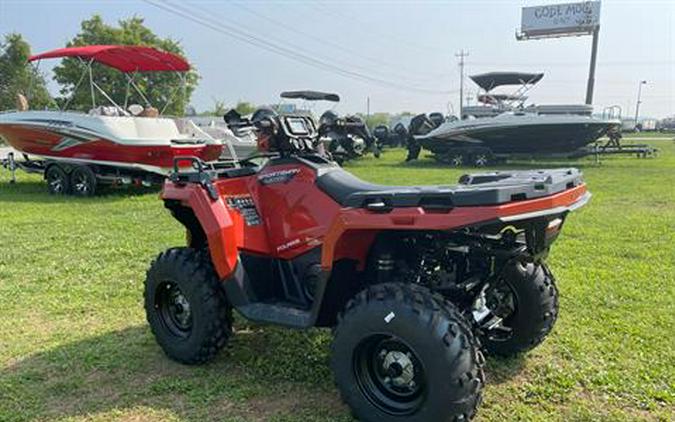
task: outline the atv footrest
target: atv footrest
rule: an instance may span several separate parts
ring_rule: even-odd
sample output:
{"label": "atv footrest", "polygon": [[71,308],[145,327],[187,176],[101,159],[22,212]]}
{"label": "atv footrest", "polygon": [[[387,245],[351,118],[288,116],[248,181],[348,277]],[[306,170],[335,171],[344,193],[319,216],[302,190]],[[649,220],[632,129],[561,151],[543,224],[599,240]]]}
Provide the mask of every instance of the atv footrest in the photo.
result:
{"label": "atv footrest", "polygon": [[246,305],[240,306],[236,309],[247,318],[256,322],[278,324],[298,328],[305,328],[311,326],[313,322],[310,311],[299,309],[290,304],[278,303],[273,304],[263,303],[251,303]]}

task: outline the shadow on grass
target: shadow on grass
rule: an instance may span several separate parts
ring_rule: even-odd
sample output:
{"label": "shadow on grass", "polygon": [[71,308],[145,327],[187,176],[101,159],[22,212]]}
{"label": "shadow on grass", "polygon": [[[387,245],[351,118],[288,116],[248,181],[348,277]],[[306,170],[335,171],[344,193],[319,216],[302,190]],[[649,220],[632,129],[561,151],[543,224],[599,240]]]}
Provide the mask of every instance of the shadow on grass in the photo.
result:
{"label": "shadow on grass", "polygon": [[[214,362],[200,366],[190,367],[173,362],[163,354],[146,326],[135,326],[58,346],[17,361],[0,370],[0,421],[22,421],[32,419],[67,418],[149,408],[148,413],[173,414],[185,420],[219,419],[225,417],[261,420],[268,420],[272,415],[308,411],[315,407],[321,412],[341,418],[346,412],[333,389],[326,357],[321,339],[323,333],[317,331],[303,333],[265,329],[247,329],[231,339],[233,344],[225,349]],[[124,418],[145,418],[141,414]]]}
{"label": "shadow on grass", "polygon": [[507,358],[501,357],[489,357],[486,363],[485,370],[487,377],[487,382],[491,384],[501,384],[509,381],[520,373],[524,368],[526,364],[526,354],[520,354],[515,356]]}
{"label": "shadow on grass", "polygon": [[[229,345],[212,363],[191,367],[173,362],[163,354],[146,326],[142,325],[111,332],[58,346],[17,361],[0,370],[0,421],[12,421],[101,415],[105,419],[108,412],[133,412],[122,417],[143,419],[148,414],[175,415],[184,420],[197,420],[229,418],[268,420],[275,414],[324,414],[327,420],[349,420],[347,408],[340,402],[333,384],[328,362],[330,335],[327,330],[294,331],[281,328],[252,326],[240,327]],[[518,374],[525,364],[523,356],[506,360],[488,359],[488,383],[501,383]]]}
{"label": "shadow on grass", "polygon": [[160,186],[145,187],[127,186],[111,187],[113,186],[100,186],[96,194],[93,198],[79,198],[69,195],[53,195],[48,192],[46,182],[34,180],[26,181],[17,180],[16,184],[5,181],[0,181],[0,202],[30,202],[59,203],[71,203],[77,201],[83,201],[96,200],[106,202],[112,202],[125,199],[125,198],[145,195],[151,193],[159,193],[161,189]]}

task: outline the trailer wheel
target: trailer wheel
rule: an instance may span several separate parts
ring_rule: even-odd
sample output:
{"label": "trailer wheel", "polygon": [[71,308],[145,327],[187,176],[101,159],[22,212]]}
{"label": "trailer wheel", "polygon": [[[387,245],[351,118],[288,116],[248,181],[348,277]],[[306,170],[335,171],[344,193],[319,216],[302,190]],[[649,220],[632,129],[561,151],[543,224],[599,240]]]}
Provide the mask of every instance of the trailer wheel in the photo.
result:
{"label": "trailer wheel", "polygon": [[64,169],[60,165],[56,164],[51,164],[47,169],[45,173],[45,180],[47,181],[49,193],[55,195],[64,195],[70,193],[70,181]]}
{"label": "trailer wheel", "polygon": [[473,163],[475,167],[486,167],[490,162],[490,158],[488,154],[484,153],[478,153],[473,156]]}
{"label": "trailer wheel", "polygon": [[93,171],[88,166],[79,166],[74,168],[70,175],[70,184],[73,195],[83,197],[93,196],[95,194],[97,185],[97,180]]}
{"label": "trailer wheel", "polygon": [[449,163],[454,167],[462,167],[464,163],[465,159],[464,155],[460,153],[456,153],[449,156]]}

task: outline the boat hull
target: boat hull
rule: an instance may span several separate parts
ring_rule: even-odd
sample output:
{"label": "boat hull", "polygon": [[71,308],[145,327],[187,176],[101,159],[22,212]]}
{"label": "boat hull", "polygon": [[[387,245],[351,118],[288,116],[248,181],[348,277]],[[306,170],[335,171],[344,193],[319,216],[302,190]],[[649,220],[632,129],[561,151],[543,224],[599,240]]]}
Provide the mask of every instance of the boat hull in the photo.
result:
{"label": "boat hull", "polygon": [[606,122],[588,122],[584,123],[518,124],[504,126],[498,126],[486,125],[481,127],[479,123],[472,127],[460,128],[435,137],[430,136],[420,140],[421,146],[437,154],[445,153],[463,147],[484,147],[490,149],[493,153],[505,155],[512,154],[556,154],[573,152],[595,141],[606,134],[611,125]]}
{"label": "boat hull", "polygon": [[[110,166],[131,168],[161,174],[167,174],[173,167],[174,157],[185,156],[196,157],[206,161],[212,161],[218,159],[222,150],[222,144],[195,144],[175,145],[168,142],[164,145],[148,145],[127,143],[123,144],[89,133],[76,133],[72,131],[63,131],[37,126],[13,123],[0,123],[0,136],[11,146],[22,153],[46,159],[74,161],[86,163],[104,164]],[[180,165],[190,165],[186,162]]]}

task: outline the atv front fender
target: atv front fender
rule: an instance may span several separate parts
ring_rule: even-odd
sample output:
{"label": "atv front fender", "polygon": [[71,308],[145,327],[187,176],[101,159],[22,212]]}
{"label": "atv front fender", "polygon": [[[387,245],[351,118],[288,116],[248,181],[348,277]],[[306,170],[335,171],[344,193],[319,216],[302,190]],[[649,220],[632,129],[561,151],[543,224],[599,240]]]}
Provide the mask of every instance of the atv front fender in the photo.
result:
{"label": "atv front fender", "polygon": [[234,272],[238,259],[238,248],[243,242],[243,221],[238,214],[230,212],[220,196],[216,201],[210,197],[207,191],[199,185],[193,184],[182,185],[171,182],[166,182],[160,197],[165,201],[169,200],[180,201],[181,205],[192,210],[206,237],[211,258],[217,273],[221,280],[229,278]]}

